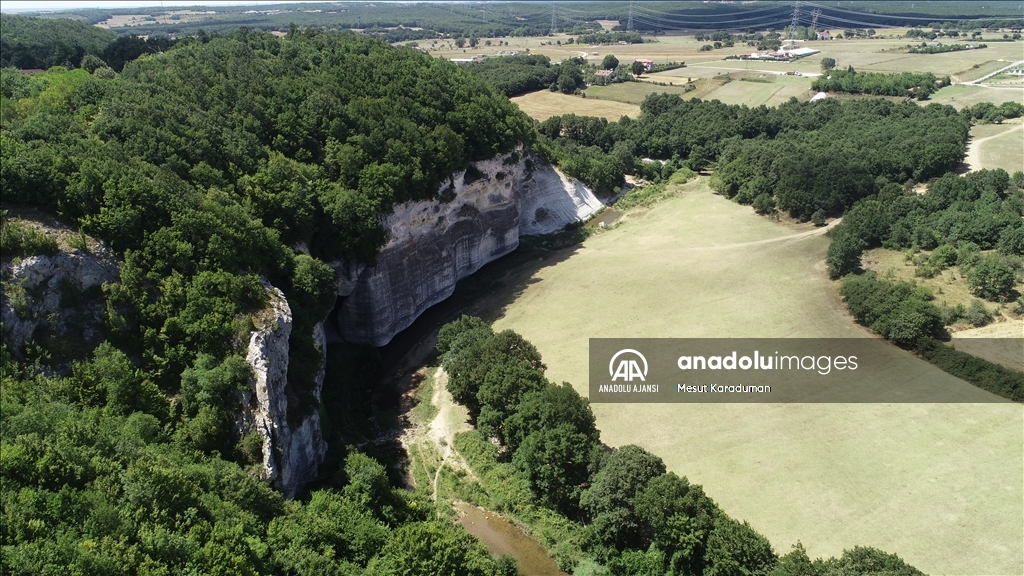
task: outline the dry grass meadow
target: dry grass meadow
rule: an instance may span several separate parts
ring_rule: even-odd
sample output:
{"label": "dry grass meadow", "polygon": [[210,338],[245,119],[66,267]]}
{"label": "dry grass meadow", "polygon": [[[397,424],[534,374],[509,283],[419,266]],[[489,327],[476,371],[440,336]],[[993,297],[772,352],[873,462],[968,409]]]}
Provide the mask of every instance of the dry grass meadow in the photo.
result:
{"label": "dry grass meadow", "polygon": [[572,113],[585,116],[603,117],[611,121],[618,121],[623,115],[637,118],[640,114],[640,109],[638,105],[611,100],[601,100],[564,94],[547,90],[542,90],[511,98],[527,115],[539,121],[543,121],[552,116]]}
{"label": "dry grass meadow", "polygon": [[[603,440],[611,445],[638,444],[663,457],[670,469],[698,483],[732,515],[749,521],[783,553],[799,539],[813,556],[836,555],[856,544],[876,546],[896,553],[926,572],[937,574],[1019,574],[1024,557],[1024,407],[1010,404],[808,404],[770,405],[594,405]],[[564,250],[528,268],[521,279],[504,288],[491,315],[497,329],[515,329],[538,346],[553,381],[570,381],[586,395],[588,338],[595,337],[872,337],[850,319],[822,270],[828,240],[808,225],[775,224],[710,192],[703,177],[684,186],[681,195],[627,215],[620,224],[595,235],[574,250]],[[884,368],[885,376],[950,387],[968,386],[893,346]]]}

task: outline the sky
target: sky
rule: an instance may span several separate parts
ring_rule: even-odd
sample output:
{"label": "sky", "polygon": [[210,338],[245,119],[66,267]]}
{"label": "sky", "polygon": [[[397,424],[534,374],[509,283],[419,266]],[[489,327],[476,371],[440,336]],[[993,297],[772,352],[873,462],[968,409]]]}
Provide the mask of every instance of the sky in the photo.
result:
{"label": "sky", "polygon": [[276,4],[288,3],[287,0],[156,0],[130,0],[124,1],[102,0],[69,1],[65,0],[44,1],[35,0],[4,0],[0,9],[4,12],[53,11],[87,8],[111,8],[158,7],[165,6],[169,7],[194,6],[207,6],[214,7],[218,6],[241,5]]}

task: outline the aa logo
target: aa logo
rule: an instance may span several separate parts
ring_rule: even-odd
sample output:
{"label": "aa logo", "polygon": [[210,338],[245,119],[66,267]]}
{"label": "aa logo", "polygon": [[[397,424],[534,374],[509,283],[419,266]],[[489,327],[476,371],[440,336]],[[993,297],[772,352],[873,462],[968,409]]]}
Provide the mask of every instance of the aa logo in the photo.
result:
{"label": "aa logo", "polygon": [[[609,366],[609,374],[613,382],[622,379],[627,382],[632,382],[635,378],[644,381],[648,371],[648,364],[646,358],[638,351],[631,349],[624,349],[617,352],[611,359]],[[642,371],[636,359],[642,362]]]}

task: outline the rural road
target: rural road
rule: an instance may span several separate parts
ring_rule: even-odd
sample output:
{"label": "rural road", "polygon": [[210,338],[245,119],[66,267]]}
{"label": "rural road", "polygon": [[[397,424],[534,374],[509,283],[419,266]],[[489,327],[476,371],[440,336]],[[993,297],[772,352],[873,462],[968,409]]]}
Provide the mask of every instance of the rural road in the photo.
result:
{"label": "rural road", "polygon": [[[734,71],[750,71],[778,75],[786,75],[787,71],[773,70],[741,68],[709,65],[694,64],[686,66],[690,68],[697,68],[716,69]],[[811,78],[820,77],[822,73],[805,72],[801,72],[801,76]]]}
{"label": "rural road", "polygon": [[1017,66],[1024,65],[1024,60],[1020,60],[1000,69],[990,73],[982,77],[972,81],[964,82],[963,84],[977,85],[981,85],[981,82],[991,77],[1001,73]]}
{"label": "rural road", "polygon": [[967,152],[964,162],[967,166],[969,172],[981,168],[981,144],[991,139],[999,137],[1015,130],[1019,130],[1024,129],[1024,124],[1017,124],[1011,126],[1005,130],[996,134],[982,138],[976,139],[972,139],[968,145]]}

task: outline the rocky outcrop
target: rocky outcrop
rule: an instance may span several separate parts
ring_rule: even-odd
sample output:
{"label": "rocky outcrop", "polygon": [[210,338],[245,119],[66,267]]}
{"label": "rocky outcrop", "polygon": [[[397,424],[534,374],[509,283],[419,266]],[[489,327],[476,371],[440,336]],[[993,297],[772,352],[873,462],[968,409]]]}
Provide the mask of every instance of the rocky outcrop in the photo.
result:
{"label": "rocky outcrop", "polygon": [[559,230],[567,224],[589,218],[602,204],[584,185],[571,181],[551,166],[535,158],[523,158],[521,149],[474,165],[470,170],[455,174],[440,191],[436,200],[404,203],[383,221],[389,240],[379,253],[374,266],[361,268],[351,263],[335,263],[339,295],[344,297],[337,318],[342,337],[349,341],[384,346],[396,334],[407,327],[426,309],[452,295],[457,281],[475,272],[484,265],[514,250],[521,235],[545,234]]}
{"label": "rocky outcrop", "polygon": [[[104,322],[107,310],[102,291],[102,284],[116,281],[119,276],[117,264],[103,246],[97,246],[94,252],[85,252],[80,250],[60,251],[52,256],[40,255],[17,259],[4,258],[2,266],[3,289],[0,304],[3,326],[2,338],[16,356],[21,357],[26,344],[45,339],[60,346],[51,346],[55,352],[89,350],[103,339]],[[66,358],[54,358],[59,364]]]}
{"label": "rocky outcrop", "polygon": [[[286,497],[293,497],[314,478],[328,448],[322,436],[319,412],[315,410],[303,417],[297,425],[290,425],[288,418],[288,396],[286,392],[289,355],[289,339],[292,329],[292,314],[287,301],[280,290],[264,282],[270,301],[268,308],[253,318],[257,329],[251,334],[247,358],[254,376],[250,389],[240,392],[244,409],[236,422],[236,434],[243,436],[256,432],[262,437],[262,463],[261,476],[283,492]],[[325,370],[325,356],[321,356],[321,364],[313,396],[319,401]],[[326,345],[322,323],[314,327],[314,338],[323,352]]]}

